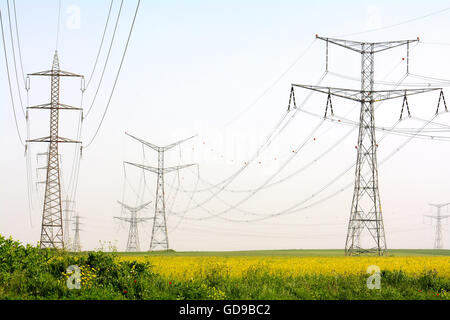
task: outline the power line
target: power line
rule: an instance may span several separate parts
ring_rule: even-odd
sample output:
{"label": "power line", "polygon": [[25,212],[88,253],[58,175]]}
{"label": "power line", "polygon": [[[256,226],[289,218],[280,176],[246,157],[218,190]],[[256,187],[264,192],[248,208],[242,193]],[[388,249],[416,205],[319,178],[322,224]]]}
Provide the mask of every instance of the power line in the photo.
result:
{"label": "power line", "polygon": [[[352,169],[356,164],[356,162],[337,176],[329,183],[313,194],[308,198],[299,203],[292,206],[286,210],[275,214],[269,215],[265,218],[242,221],[238,221],[234,220],[233,222],[253,222],[265,220],[271,218],[277,217],[282,215],[286,215],[296,213],[305,210],[322,203],[332,198],[338,194],[353,186],[354,182],[348,184],[334,193],[317,201],[316,202],[305,207],[300,208],[296,209],[296,208],[310,200],[314,199],[319,194],[326,190],[330,186],[340,179],[344,175]],[[410,137],[399,146],[381,161],[380,160],[379,167],[380,167],[397,153],[405,147],[415,137]],[[418,129],[417,133],[421,132],[421,130],[427,126],[437,115],[434,115],[422,128]],[[397,121],[393,127],[397,126],[400,121]],[[381,142],[386,135],[379,140]],[[228,222],[233,220],[227,219]]]}
{"label": "power line", "polygon": [[[231,177],[226,179],[218,184],[214,185],[199,177],[200,180],[205,184],[211,186],[204,189],[200,189],[195,192],[199,193],[209,191],[214,188],[218,188],[218,186],[228,181]],[[285,178],[287,179],[282,179],[276,182],[267,185],[264,189],[274,186],[278,184],[291,178],[299,173],[304,170],[305,167],[310,167],[308,165]],[[228,192],[239,193],[244,193],[251,192],[256,189],[235,190],[229,189],[224,190]],[[305,100],[302,104],[301,108],[296,110],[294,114],[290,120],[294,118],[297,111],[302,111],[306,112],[307,111],[303,108],[312,93],[305,99]],[[327,152],[326,152],[315,160],[316,161],[327,154],[329,152],[341,142],[345,140],[346,134],[338,143]],[[396,84],[395,82],[395,87],[401,86],[399,85],[405,80],[408,75],[407,72]],[[385,75],[384,80],[401,64],[399,62],[392,70]],[[317,84],[320,84],[326,74],[334,74],[329,71],[327,67],[326,71]],[[276,126],[274,130],[275,130],[282,124],[281,120],[280,123]],[[412,51],[416,46],[415,46],[410,50]],[[278,134],[282,131],[280,130]],[[351,132],[347,133],[350,134]]]}
{"label": "power line", "polygon": [[[107,29],[109,22],[112,9],[114,0],[111,0],[111,1],[108,14],[106,21],[105,26],[102,37],[101,41],[97,55],[92,72],[89,78],[88,82],[86,86],[86,89],[88,89],[92,80],[94,72],[95,72],[97,65],[101,52],[103,45]],[[106,64],[105,62],[105,66],[106,68]]]}
{"label": "power line", "polygon": [[[213,185],[209,188],[198,190],[197,192],[209,191],[214,188],[219,190],[215,192],[210,197],[199,204],[202,205],[217,197],[217,195],[226,190],[227,186],[231,184],[245,169],[259,157],[261,153],[267,149],[272,143],[286,128],[295,117],[298,112],[309,100],[314,92],[310,92],[300,105],[294,109],[292,113],[290,118],[286,121],[285,120],[287,116],[291,111],[291,103],[296,105],[295,96],[292,100],[292,94],[289,102],[288,109],[283,115],[274,128],[256,151],[252,157],[244,163],[244,165],[232,175],[217,184]],[[319,84],[323,81],[327,74],[326,70],[319,79],[318,84]],[[198,205],[189,210],[192,210],[200,206]]]}
{"label": "power line", "polygon": [[19,97],[19,101],[21,106],[22,112],[24,117],[26,117],[22,99],[21,89],[19,83],[19,79],[17,69],[16,57],[15,48],[13,37],[13,26],[12,28],[10,9],[9,0],[7,0],[7,7],[9,26],[10,34],[11,46],[12,50],[14,67],[16,80],[17,88]]}
{"label": "power line", "polygon": [[[235,222],[242,222],[247,223],[260,221],[298,212],[308,209],[332,198],[352,186],[353,182],[350,183],[343,188],[332,194],[307,206],[297,209],[296,208],[317,197],[317,195],[321,193],[327,189],[352,169],[356,163],[354,163],[337,176],[330,182],[309,197],[285,210],[278,212],[274,214],[266,215],[261,218],[250,219],[244,220],[240,220],[225,218],[221,215],[212,212],[202,206],[198,206],[202,209],[207,212],[210,216],[197,218],[189,217],[185,218],[189,220],[204,220],[214,218],[219,218],[226,221]],[[415,136],[411,136],[390,154],[380,162],[380,166],[391,158],[411,141]],[[426,121],[425,125],[417,130],[416,134],[418,134],[435,119],[438,115],[435,114],[430,120]],[[258,216],[262,215],[245,211],[246,213]],[[388,131],[379,141],[380,142],[388,135]],[[396,127],[400,121],[397,121],[392,128]],[[179,215],[179,213],[174,213],[175,215]],[[236,210],[239,211],[243,210]]]}
{"label": "power line", "polygon": [[[230,208],[234,207],[237,211],[247,214],[258,216],[261,216],[261,214],[253,213],[254,212],[245,211],[227,203],[218,197],[216,197],[224,203]],[[215,214],[212,214],[209,210],[205,210],[210,214],[209,218],[222,216],[223,214],[228,212],[230,210],[226,210]],[[306,168],[316,162],[314,160],[307,165],[299,170],[297,170],[294,174],[289,176],[288,178],[292,177],[302,171]],[[344,136],[342,140],[338,141],[338,143],[331,147],[329,150],[334,148],[334,147],[345,139],[350,133],[354,131],[354,129],[351,130],[351,131]],[[274,183],[269,185],[266,185],[266,187],[272,186],[279,183],[281,181],[278,181]],[[407,77],[405,76],[396,84],[398,85]],[[350,169],[354,167],[354,165],[353,165],[347,169],[344,173],[344,174],[349,171]],[[279,173],[284,167],[283,165],[277,172],[275,175]],[[200,205],[197,202],[197,206],[199,206],[204,210],[206,209],[202,207],[203,203]],[[253,192],[259,190],[257,189],[262,190],[259,188],[248,191]],[[181,213],[177,213],[171,212],[174,214],[178,215]],[[324,155],[329,152],[325,152],[322,156],[324,156]],[[343,174],[342,174],[338,176],[338,178],[342,176]],[[398,123],[398,122],[393,126],[395,127]],[[306,112],[306,109],[301,111]],[[286,180],[284,180],[282,178],[281,182]],[[333,183],[337,180],[335,180],[331,183]],[[377,108],[381,105],[382,104],[380,104]],[[380,141],[384,138],[385,137],[383,137]],[[319,118],[323,119],[323,117]],[[182,213],[185,214],[186,212]],[[310,134],[313,135],[313,133]]]}
{"label": "power line", "polygon": [[61,9],[61,0],[59,0],[58,3],[58,11],[57,24],[56,41],[55,49],[57,52],[58,48],[59,42],[60,31],[60,27]]}
{"label": "power line", "polygon": [[[253,194],[261,190],[275,185],[284,181],[294,176],[310,166],[315,163],[319,159],[315,159],[302,168],[286,178],[278,181],[271,184],[267,184],[251,190],[243,190],[245,191],[252,192]],[[218,197],[217,198],[227,205],[230,209],[211,215],[211,217],[216,216],[220,216],[232,209],[235,209],[240,212],[248,214],[253,215],[259,216],[261,214],[257,214],[239,209],[236,205],[230,205]],[[324,153],[318,158],[320,158],[324,156],[349,136],[350,133],[354,131],[353,129],[349,132],[340,140]],[[281,171],[286,166],[284,165],[273,175],[271,179]],[[197,208],[198,204],[197,206],[187,210],[191,210]],[[399,83],[404,80],[404,76]],[[310,136],[310,137],[314,134],[314,130]],[[306,112],[303,108],[301,111]],[[178,212],[173,214],[179,214]],[[319,117],[322,119],[324,117]],[[294,155],[297,153],[295,151]],[[203,202],[201,205],[205,204]]]}
{"label": "power line", "polygon": [[450,43],[436,42],[421,42],[422,44],[431,45],[449,46],[450,46]]}
{"label": "power line", "polygon": [[335,37],[344,37],[363,34],[393,28],[402,25],[406,24],[426,18],[435,15],[440,14],[442,13],[450,10],[450,7],[447,8],[432,12],[428,14],[414,18],[397,23],[382,27],[366,30],[364,31],[351,33],[337,36]]}
{"label": "power line", "polygon": [[426,79],[430,80],[437,81],[440,83],[450,83],[450,80],[446,79],[437,78],[433,77],[429,77],[415,74],[409,74],[412,76],[418,78]]}
{"label": "power line", "polygon": [[114,83],[110,96],[101,120],[99,125],[94,135],[86,147],[87,148],[91,145],[97,136],[105,118],[106,114],[108,110],[115,90],[118,80],[124,61],[129,44],[134,27],[139,8],[141,0],[138,0],[133,20],[128,37],[123,55],[121,61],[116,77]]}
{"label": "power line", "polygon": [[[70,195],[69,198],[75,201],[78,185],[82,153],[82,147],[76,149],[74,153],[73,162],[72,168],[69,180],[68,194]],[[96,68],[97,64],[102,48],[107,28],[109,22],[113,4],[113,0],[111,0],[109,11],[102,38],[94,66],[89,79],[88,83],[84,89],[82,86],[82,91],[80,107],[83,108],[84,94],[85,90],[88,88],[91,81]],[[83,119],[83,115],[81,112],[78,124],[77,133],[77,140],[81,139]],[[106,69],[106,63],[105,66]]]}
{"label": "power line", "polygon": [[15,25],[17,42],[18,49],[20,62],[21,69],[23,78],[24,84],[26,83],[25,76],[25,74],[23,66],[22,56],[21,52],[20,39],[18,25],[16,9],[16,4],[15,0],[13,0],[14,17],[15,21]]}
{"label": "power line", "polygon": [[267,93],[271,91],[273,87],[275,87],[288,72],[301,60],[312,47],[316,40],[316,38],[314,38],[314,39],[288,67],[285,71],[283,71],[281,75],[266,89],[247,107],[232,119],[223,126],[224,128],[229,126],[230,125],[246,113],[258,103]]}
{"label": "power line", "polygon": [[[112,37],[107,55],[103,69],[96,91],[90,106],[85,116],[83,117],[86,119],[90,113],[93,107],[100,89],[105,73],[112,49],[113,44],[116,36],[117,29],[121,15],[123,4],[123,0],[122,0],[120,6],[116,20],[116,21]],[[105,30],[106,32],[106,27]],[[99,53],[100,55],[100,50]],[[92,74],[91,77],[92,79]]]}
{"label": "power line", "polygon": [[5,38],[4,34],[3,17],[2,19],[1,9],[0,11],[0,23],[2,31],[2,36],[4,53],[7,72],[7,76],[8,80],[9,88],[11,102],[11,106],[12,106],[15,123],[17,133],[19,141],[20,141],[21,145],[25,147],[25,145],[22,139],[20,132],[16,113],[14,99],[12,89],[9,67]]}
{"label": "power line", "polygon": [[[30,145],[27,142],[25,145],[26,152],[25,156],[27,181],[27,197],[29,218],[30,226],[33,228],[32,214],[33,208],[32,185],[31,166],[30,150],[29,152]],[[17,70],[15,48],[13,38],[13,33],[12,29],[10,9],[9,0],[7,1],[8,17],[12,48],[17,88],[22,111],[24,116],[26,120],[27,132],[27,139],[29,139],[29,128],[28,115],[25,114],[25,110],[23,104],[21,90],[19,83],[19,79]],[[18,24],[17,13],[15,0],[13,0],[13,4],[14,22],[16,37],[20,65],[21,71],[21,75],[23,80],[23,84],[26,88],[26,83],[21,50],[20,42],[20,38]],[[27,108],[28,106],[28,90],[27,92]]]}

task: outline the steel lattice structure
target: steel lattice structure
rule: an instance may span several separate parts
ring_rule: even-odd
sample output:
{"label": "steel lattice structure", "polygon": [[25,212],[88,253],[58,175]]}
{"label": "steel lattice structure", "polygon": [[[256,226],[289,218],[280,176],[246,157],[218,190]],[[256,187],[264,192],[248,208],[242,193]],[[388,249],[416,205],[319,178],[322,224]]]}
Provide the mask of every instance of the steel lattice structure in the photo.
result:
{"label": "steel lattice structure", "polygon": [[40,248],[45,248],[60,249],[64,248],[64,239],[62,209],[60,171],[59,143],[81,143],[81,142],[65,138],[59,137],[59,110],[82,110],[82,108],[74,107],[66,105],[60,103],[60,77],[78,77],[84,80],[84,76],[60,70],[59,60],[57,50],[55,52],[51,70],[29,74],[28,77],[33,76],[47,76],[51,78],[51,103],[30,107],[27,109],[50,110],[50,133],[48,137],[31,140],[27,140],[27,142],[34,142],[49,143],[47,162],[46,183],[44,201],[40,243]]}
{"label": "steel lattice structure", "polygon": [[436,208],[437,212],[436,216],[430,215],[425,215],[425,216],[436,220],[436,231],[435,236],[434,249],[443,249],[443,244],[442,225],[442,221],[449,218],[450,216],[450,215],[441,215],[441,208],[450,205],[450,203],[447,203],[443,204],[428,204],[431,206]]}
{"label": "steel lattice structure", "polygon": [[158,152],[158,168],[127,162],[125,163],[157,174],[157,183],[155,207],[155,212],[149,251],[154,251],[158,249],[165,250],[169,250],[169,243],[167,229],[167,223],[165,202],[164,179],[165,174],[195,165],[195,164],[182,165],[180,166],[165,168],[164,161],[164,156],[165,152],[195,137],[191,137],[172,144],[165,147],[159,147],[126,133],[129,136],[134,139]]}
{"label": "steel lattice structure", "polygon": [[74,201],[72,201],[67,199],[62,201],[65,205],[63,210],[64,214],[64,220],[63,218],[64,226],[64,247],[65,249],[70,251],[71,249],[70,226],[70,222],[72,221],[72,213],[76,212],[72,209],[71,208],[71,204],[73,209],[74,205]]}
{"label": "steel lattice structure", "polygon": [[153,219],[151,218],[138,218],[138,212],[142,210],[148,206],[151,202],[151,201],[136,207],[132,207],[125,204],[119,201],[118,202],[121,206],[129,211],[131,215],[130,218],[114,217],[116,219],[128,222],[130,223],[130,227],[128,237],[126,251],[129,252],[140,252],[140,245],[138,229],[138,223],[142,223]]}
{"label": "steel lattice structure", "polygon": [[74,218],[73,220],[74,220],[73,224],[75,225],[74,234],[74,239],[72,247],[72,251],[77,252],[81,252],[82,248],[81,249],[80,232],[84,230],[79,229],[81,224],[80,221],[81,218],[78,213]]}
{"label": "steel lattice structure", "polygon": [[[403,98],[403,108],[406,104],[409,113],[407,96],[438,90],[441,90],[440,101],[443,96],[441,88],[411,89],[374,91],[374,55],[379,52],[405,45],[407,45],[409,58],[409,44],[420,40],[410,40],[370,43],[327,38],[316,37],[327,42],[327,71],[328,69],[328,43],[332,43],[341,47],[357,52],[361,55],[361,89],[357,90],[294,84],[292,86],[328,94],[326,116],[330,105],[332,115],[333,111],[331,101],[332,96],[353,100],[361,104],[357,150],[357,158],[353,198],[352,202],[345,247],[345,255],[352,255],[371,254],[382,255],[386,254],[387,249],[378,184],[377,151],[378,147],[375,134],[375,124],[374,103],[395,98]],[[363,232],[369,239],[367,244],[362,244],[361,240]],[[291,96],[295,104],[295,97],[292,90]],[[369,172],[368,177],[363,174]]]}

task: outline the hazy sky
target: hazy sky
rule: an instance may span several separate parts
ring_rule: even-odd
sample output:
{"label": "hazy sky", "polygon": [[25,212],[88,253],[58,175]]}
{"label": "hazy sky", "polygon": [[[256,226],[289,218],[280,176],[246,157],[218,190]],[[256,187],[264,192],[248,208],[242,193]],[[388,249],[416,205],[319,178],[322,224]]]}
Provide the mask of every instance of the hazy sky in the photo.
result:
{"label": "hazy sky", "polygon": [[[116,202],[123,199],[132,205],[153,200],[156,187],[155,176],[127,166],[124,180],[123,160],[157,166],[157,153],[124,135],[125,131],[160,146],[194,135],[198,137],[167,153],[166,165],[171,166],[187,163],[198,163],[202,181],[197,184],[197,169],[187,169],[166,175],[167,210],[183,216],[168,213],[169,245],[174,250],[214,250],[336,248],[344,247],[353,189],[354,167],[333,182],[356,161],[357,129],[326,121],[310,136],[320,119],[302,112],[289,113],[286,119],[295,116],[264,152],[219,194],[216,189],[193,193],[185,190],[209,188],[205,181],[216,184],[232,175],[249,160],[286,111],[291,83],[317,84],[325,69],[325,44],[314,35],[364,41],[388,41],[420,38],[423,43],[411,45],[410,73],[450,80],[450,38],[450,10],[391,28],[383,28],[449,7],[448,1],[161,1],[142,0],[135,27],[117,87],[98,136],[87,148],[103,115],[125,45],[137,1],[124,1],[115,39],[102,83],[92,109],[83,122],[82,138],[84,146],[76,196],[76,209],[83,218],[81,241],[84,249],[100,248],[99,241],[111,241],[124,250],[128,234],[128,225],[113,220],[114,216],[127,216]],[[378,159],[380,163],[394,151],[393,156],[379,165],[379,182],[388,248],[432,248],[435,228],[422,216],[431,212],[428,203],[450,202],[449,142],[426,139],[414,139],[406,144],[408,137],[378,133]],[[35,184],[44,178],[35,154],[47,150],[45,145],[32,145],[29,150],[32,202],[30,211],[27,193],[27,169],[24,149],[17,137],[2,52],[0,84],[0,142],[3,151],[0,161],[0,233],[34,245],[40,237],[43,187]],[[58,50],[62,69],[84,75],[88,81],[92,73],[110,4],[109,0],[86,1],[62,0]],[[16,5],[24,74],[50,69],[56,45],[58,4],[56,0],[35,1],[17,0]],[[357,53],[330,45],[329,73],[320,84],[328,86],[359,88],[361,58]],[[405,47],[378,54],[375,61],[375,80],[396,83],[406,72]],[[416,118],[430,119],[436,110],[438,91],[411,98],[409,102],[414,119],[403,120],[397,128],[418,128],[425,124]],[[83,100],[86,115],[98,87],[121,1],[115,0],[99,61]],[[15,105],[22,139],[26,138],[27,132],[17,89],[11,45],[6,0],[1,5]],[[381,104],[375,113],[378,127],[391,127],[398,119],[402,104],[401,99]],[[75,146],[62,146],[61,150],[64,199],[75,181],[72,169]],[[49,98],[49,79],[32,78],[29,105],[45,104]],[[81,98],[79,80],[63,79],[60,102],[79,106]],[[29,118],[31,139],[48,135],[48,112],[32,111]],[[75,139],[80,115],[75,112],[62,112],[61,136]],[[359,105],[335,98],[332,104],[337,115],[357,121]],[[323,116],[327,96],[314,94],[304,109]],[[141,250],[149,249],[151,222],[140,225]],[[288,209],[298,203],[297,212],[257,222],[245,222]],[[16,60],[23,107],[27,105],[20,65]],[[425,85],[425,80],[409,75],[404,83]],[[450,248],[449,224],[444,226],[444,247]],[[434,121],[450,126],[450,117],[445,113]],[[308,93],[296,88],[297,104],[304,100]],[[235,192],[255,189],[282,180],[286,180],[256,192]],[[306,143],[276,176],[279,169],[306,140]],[[152,217],[154,210],[153,203],[141,216]],[[340,144],[322,156],[326,151],[341,140]],[[382,28],[374,32],[360,32]]]}

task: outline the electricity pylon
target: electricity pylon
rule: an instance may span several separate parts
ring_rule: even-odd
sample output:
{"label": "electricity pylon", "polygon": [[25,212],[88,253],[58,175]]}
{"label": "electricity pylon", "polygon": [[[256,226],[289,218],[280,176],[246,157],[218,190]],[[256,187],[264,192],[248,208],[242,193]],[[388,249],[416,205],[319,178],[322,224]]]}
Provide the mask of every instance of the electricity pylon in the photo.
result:
{"label": "electricity pylon", "polygon": [[180,166],[165,168],[164,163],[164,156],[165,152],[195,137],[195,136],[189,138],[164,147],[159,147],[126,133],[129,136],[134,139],[158,152],[158,167],[156,168],[135,163],[125,162],[127,164],[132,165],[147,171],[157,174],[157,186],[156,193],[155,212],[153,220],[153,226],[150,244],[150,251],[154,251],[159,248],[163,250],[169,250],[169,245],[167,229],[167,224],[165,202],[164,179],[165,174],[195,165],[195,164],[182,165]]}
{"label": "electricity pylon", "polygon": [[73,224],[75,225],[75,229],[72,230],[75,232],[74,236],[74,240],[73,244],[72,249],[74,252],[81,252],[80,232],[81,231],[80,226],[83,223],[80,223],[80,219],[83,217],[80,217],[78,213],[74,216],[74,220]]}
{"label": "electricity pylon", "polygon": [[[38,180],[36,183],[36,191],[38,191],[38,186],[41,185],[45,185],[46,183],[46,181],[45,180],[41,180],[39,172],[47,170],[47,165],[43,166],[41,166],[36,168],[36,179]],[[46,157],[44,158],[47,159],[48,155],[48,152],[45,152],[41,153],[37,153],[36,156],[36,161],[38,166],[40,165],[40,161],[38,160],[42,157]],[[48,160],[46,160],[46,164],[47,162],[48,164]]]}
{"label": "electricity pylon", "polygon": [[432,219],[436,219],[436,232],[435,236],[434,249],[443,249],[442,225],[442,221],[449,218],[450,216],[450,215],[441,215],[441,208],[450,205],[450,203],[446,203],[442,204],[428,204],[431,206],[437,208],[437,212],[436,216],[432,215],[424,215]]}
{"label": "electricity pylon", "polygon": [[[63,217],[64,227],[64,245],[65,249],[70,251],[71,247],[70,239],[70,223],[72,220],[72,215],[75,211],[73,210],[75,202],[67,199],[62,201],[65,205],[64,210],[63,208],[64,214],[64,219]],[[72,210],[71,208],[72,205]]]}
{"label": "electricity pylon", "polygon": [[[333,96],[355,101],[361,104],[357,150],[357,157],[354,190],[345,248],[345,255],[352,255],[371,254],[382,255],[386,254],[387,250],[378,183],[377,152],[378,147],[375,135],[375,126],[374,103],[395,98],[403,98],[403,106],[400,118],[402,118],[404,105],[407,107],[408,115],[410,114],[407,96],[437,90],[441,90],[439,98],[438,109],[441,99],[445,102],[442,89],[438,88],[391,90],[374,90],[374,55],[379,52],[405,45],[407,45],[409,58],[409,45],[420,39],[373,43],[352,41],[320,37],[316,35],[317,38],[326,41],[327,49],[327,71],[328,69],[328,42],[361,54],[361,89],[357,90],[317,86],[292,84],[291,97],[295,104],[295,96],[293,97],[293,86],[327,94],[327,104],[325,114],[327,118],[328,106],[333,114],[331,98]],[[363,232],[368,233],[369,239],[366,244],[361,242],[361,236]],[[367,170],[368,176],[364,175]]]}
{"label": "electricity pylon", "polygon": [[[81,142],[65,138],[59,137],[59,110],[77,110],[81,112],[82,108],[74,107],[66,105],[60,103],[60,77],[75,77],[82,78],[82,85],[84,81],[84,77],[80,75],[60,70],[59,61],[57,51],[55,51],[51,70],[29,74],[28,77],[33,76],[47,76],[51,77],[51,102],[46,104],[30,107],[27,109],[50,110],[50,136],[32,140],[27,140],[27,142],[34,142],[49,143],[47,163],[46,182],[41,230],[40,247],[45,248],[60,249],[64,248],[64,240],[61,193],[60,174],[59,143],[81,143]],[[29,89],[29,83],[26,88]]]}
{"label": "electricity pylon", "polygon": [[151,218],[138,218],[138,212],[142,210],[148,206],[151,202],[151,201],[136,207],[132,207],[125,204],[119,201],[118,202],[119,204],[130,212],[131,216],[130,218],[114,217],[116,219],[128,222],[130,223],[130,227],[128,237],[126,251],[129,252],[140,252],[140,246],[138,228],[138,223],[142,223],[153,219]]}

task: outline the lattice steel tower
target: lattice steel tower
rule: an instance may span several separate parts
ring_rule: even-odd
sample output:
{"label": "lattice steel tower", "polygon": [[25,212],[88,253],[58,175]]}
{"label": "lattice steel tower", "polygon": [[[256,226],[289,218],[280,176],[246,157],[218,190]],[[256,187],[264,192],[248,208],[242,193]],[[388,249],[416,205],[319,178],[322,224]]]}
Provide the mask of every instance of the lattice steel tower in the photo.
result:
{"label": "lattice steel tower", "polygon": [[64,221],[64,247],[65,249],[70,251],[71,250],[70,229],[70,223],[72,220],[72,214],[76,211],[73,209],[74,207],[75,202],[67,199],[62,201],[65,205],[63,210],[64,214],[63,223]]}
{"label": "lattice steel tower", "polygon": [[[361,104],[357,150],[357,157],[354,190],[345,248],[345,255],[375,254],[384,255],[387,250],[378,183],[377,152],[377,145],[375,133],[375,126],[374,103],[385,100],[403,97],[409,113],[409,108],[406,96],[436,90],[442,90],[441,88],[386,90],[374,91],[374,54],[380,52],[404,45],[408,46],[408,66],[409,64],[409,44],[420,40],[410,40],[370,43],[327,38],[315,36],[319,39],[326,41],[327,49],[327,72],[328,70],[328,44],[331,43],[361,54],[361,90],[356,90],[295,84],[291,85],[323,93],[328,94],[327,106],[332,108],[331,95],[359,102]],[[363,231],[368,239],[364,244],[361,240]],[[327,117],[327,110],[324,116]]]}
{"label": "lattice steel tower", "polygon": [[[81,83],[84,83],[84,77],[80,75],[60,70],[59,61],[57,51],[55,51],[53,62],[51,70],[30,74],[27,76],[47,76],[51,77],[51,103],[30,107],[28,109],[50,110],[50,133],[48,137],[41,138],[27,141],[28,142],[40,142],[49,143],[46,178],[46,182],[40,243],[40,248],[64,248],[64,240],[61,193],[60,174],[59,143],[80,143],[79,141],[63,138],[59,136],[59,110],[82,110],[81,108],[65,105],[60,103],[60,77],[78,77],[83,79]],[[27,86],[29,89],[29,78]]]}
{"label": "lattice steel tower", "polygon": [[75,225],[74,234],[74,240],[72,248],[74,252],[81,252],[81,247],[80,236],[80,232],[84,230],[81,230],[80,227],[81,223],[82,224],[80,221],[81,218],[78,213],[77,213],[73,220],[74,220],[73,224]]}
{"label": "lattice steel tower", "polygon": [[188,138],[164,147],[159,147],[126,133],[127,135],[158,152],[158,168],[127,162],[124,163],[129,164],[150,172],[157,174],[157,187],[156,191],[155,214],[153,220],[153,226],[150,245],[150,251],[154,251],[158,249],[167,250],[169,249],[169,244],[167,230],[167,224],[165,203],[164,180],[164,176],[165,174],[195,165],[195,164],[182,165],[180,166],[165,168],[164,163],[164,153],[169,150],[195,137]]}
{"label": "lattice steel tower", "polygon": [[436,231],[435,236],[434,249],[443,249],[443,244],[442,225],[442,221],[449,218],[450,216],[450,215],[441,215],[441,208],[450,205],[450,203],[447,203],[443,204],[428,204],[431,206],[436,208],[437,212],[436,216],[430,215],[425,215],[425,216],[436,220]]}
{"label": "lattice steel tower", "polygon": [[129,252],[140,252],[140,245],[138,229],[138,223],[142,223],[153,219],[151,218],[138,218],[138,212],[142,210],[148,206],[151,202],[151,201],[136,207],[132,207],[125,204],[119,201],[117,202],[124,208],[129,211],[131,215],[130,218],[118,217],[113,217],[116,219],[128,222],[130,223],[130,227],[128,237],[126,251]]}

